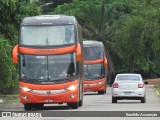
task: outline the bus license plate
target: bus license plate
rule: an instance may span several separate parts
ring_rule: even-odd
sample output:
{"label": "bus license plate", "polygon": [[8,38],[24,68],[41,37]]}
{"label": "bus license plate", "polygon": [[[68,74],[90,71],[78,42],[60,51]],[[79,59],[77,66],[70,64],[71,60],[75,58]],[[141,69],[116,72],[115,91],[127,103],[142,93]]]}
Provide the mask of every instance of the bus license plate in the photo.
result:
{"label": "bus license plate", "polygon": [[46,99],[45,101],[46,103],[53,102],[53,100],[51,99]]}

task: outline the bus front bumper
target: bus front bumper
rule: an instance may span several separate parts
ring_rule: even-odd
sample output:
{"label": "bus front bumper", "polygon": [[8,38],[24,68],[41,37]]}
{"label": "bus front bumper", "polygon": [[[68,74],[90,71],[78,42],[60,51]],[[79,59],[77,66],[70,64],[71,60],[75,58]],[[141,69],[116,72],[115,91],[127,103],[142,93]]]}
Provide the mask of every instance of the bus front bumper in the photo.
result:
{"label": "bus front bumper", "polygon": [[94,91],[92,92],[101,91],[105,91],[106,89],[106,84],[105,79],[100,79],[102,80],[98,80],[94,81],[96,80],[90,81],[84,81],[84,92],[85,92]]}
{"label": "bus front bumper", "polygon": [[20,90],[20,102],[24,104],[27,103],[41,103],[45,104],[52,103],[65,103],[74,102],[78,102],[79,98],[78,100],[79,96],[78,93],[78,89],[77,89],[73,91],[66,91],[62,93],[58,94],[52,94],[53,91],[44,91],[48,93],[46,94],[38,94],[35,92],[36,93],[31,92],[27,92],[22,90]]}

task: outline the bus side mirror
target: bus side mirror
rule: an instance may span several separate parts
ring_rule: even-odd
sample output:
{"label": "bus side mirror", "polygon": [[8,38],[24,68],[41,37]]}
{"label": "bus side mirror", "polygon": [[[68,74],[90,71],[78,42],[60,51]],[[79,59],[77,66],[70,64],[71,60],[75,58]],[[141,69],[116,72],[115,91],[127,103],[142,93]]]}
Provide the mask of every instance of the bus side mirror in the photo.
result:
{"label": "bus side mirror", "polygon": [[13,48],[12,53],[12,60],[14,64],[18,64],[18,45],[17,45]]}
{"label": "bus side mirror", "polygon": [[77,44],[76,55],[76,60],[77,62],[81,61],[82,53],[81,52],[81,48],[80,44]]}
{"label": "bus side mirror", "polygon": [[106,57],[104,59],[104,67],[107,68],[108,67],[108,63]]}

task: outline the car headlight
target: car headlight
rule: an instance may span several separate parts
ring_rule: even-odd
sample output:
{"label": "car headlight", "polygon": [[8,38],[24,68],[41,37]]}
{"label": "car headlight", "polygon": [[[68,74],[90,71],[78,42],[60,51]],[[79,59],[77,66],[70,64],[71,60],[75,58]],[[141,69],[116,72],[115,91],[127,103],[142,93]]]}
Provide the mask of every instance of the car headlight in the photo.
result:
{"label": "car headlight", "polygon": [[69,87],[65,89],[72,91],[76,90],[76,89],[78,85],[72,85]]}
{"label": "car headlight", "polygon": [[28,89],[30,88],[20,86],[19,88],[24,91],[27,92],[31,91],[31,89]]}

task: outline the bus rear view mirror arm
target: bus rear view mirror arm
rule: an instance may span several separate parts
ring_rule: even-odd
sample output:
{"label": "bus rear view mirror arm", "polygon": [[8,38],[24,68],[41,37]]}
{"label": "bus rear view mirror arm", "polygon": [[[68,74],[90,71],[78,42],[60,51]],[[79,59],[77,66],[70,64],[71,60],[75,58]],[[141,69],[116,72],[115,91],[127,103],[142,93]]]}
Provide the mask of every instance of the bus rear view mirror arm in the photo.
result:
{"label": "bus rear view mirror arm", "polygon": [[12,53],[12,60],[14,64],[18,64],[18,45],[17,45],[13,48]]}

